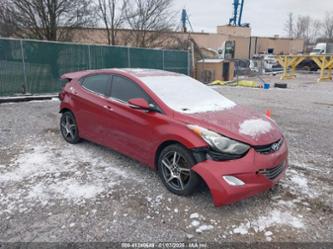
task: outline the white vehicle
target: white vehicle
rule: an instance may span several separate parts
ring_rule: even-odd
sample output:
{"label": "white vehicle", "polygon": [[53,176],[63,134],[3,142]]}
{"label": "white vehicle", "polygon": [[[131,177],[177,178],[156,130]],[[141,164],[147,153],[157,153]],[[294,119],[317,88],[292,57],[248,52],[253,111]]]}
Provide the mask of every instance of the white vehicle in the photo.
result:
{"label": "white vehicle", "polygon": [[264,68],[266,72],[270,72],[275,71],[272,69],[279,66],[279,65],[277,60],[273,54],[265,54],[263,59],[264,63]]}
{"label": "white vehicle", "polygon": [[333,54],[333,43],[317,43],[313,50],[310,54],[310,55],[314,55],[329,54]]}

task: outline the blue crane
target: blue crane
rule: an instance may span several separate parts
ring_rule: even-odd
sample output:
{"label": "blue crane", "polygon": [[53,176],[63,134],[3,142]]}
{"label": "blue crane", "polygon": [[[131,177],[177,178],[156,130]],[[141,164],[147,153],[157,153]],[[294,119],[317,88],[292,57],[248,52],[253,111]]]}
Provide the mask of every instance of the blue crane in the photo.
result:
{"label": "blue crane", "polygon": [[189,25],[192,32],[193,32],[193,29],[187,13],[186,9],[183,9],[181,14],[182,30],[183,32],[187,32],[187,24]]}
{"label": "blue crane", "polygon": [[[234,9],[233,13],[233,17],[229,19],[229,25],[238,26],[249,26],[249,24],[248,23],[244,24],[241,23],[243,13],[243,9],[245,0],[233,0],[233,5]],[[238,10],[239,8],[240,6],[240,10]]]}

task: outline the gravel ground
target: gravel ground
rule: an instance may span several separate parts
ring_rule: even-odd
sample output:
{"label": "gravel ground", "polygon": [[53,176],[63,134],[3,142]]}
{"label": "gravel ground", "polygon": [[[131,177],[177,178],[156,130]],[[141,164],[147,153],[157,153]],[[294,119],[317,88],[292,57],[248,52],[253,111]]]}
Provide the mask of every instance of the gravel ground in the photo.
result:
{"label": "gravel ground", "polygon": [[[0,241],[12,242],[17,241],[147,241],[151,242],[158,241],[279,241],[333,241],[333,190],[332,185],[333,149],[333,82],[315,83],[316,76],[299,75],[297,80],[288,81],[288,89],[274,89],[268,90],[234,87],[213,87],[218,91],[240,104],[246,105],[263,113],[268,109],[272,111],[272,117],[281,127],[289,142],[290,154],[290,167],[285,178],[274,189],[234,204],[218,208],[214,208],[208,189],[202,189],[191,197],[179,197],[172,194],[165,189],[155,173],[137,162],[111,150],[86,141],[76,145],[67,144],[62,138],[58,130],[59,114],[57,114],[59,102],[55,100],[0,104]],[[266,77],[271,83],[280,82],[277,77]]]}

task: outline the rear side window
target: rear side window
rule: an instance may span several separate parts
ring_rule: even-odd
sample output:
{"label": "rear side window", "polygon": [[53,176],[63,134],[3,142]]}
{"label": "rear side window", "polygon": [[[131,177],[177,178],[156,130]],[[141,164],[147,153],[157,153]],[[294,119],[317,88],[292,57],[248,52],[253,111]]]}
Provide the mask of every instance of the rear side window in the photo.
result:
{"label": "rear side window", "polygon": [[149,104],[153,104],[151,99],[146,93],[143,89],[134,82],[126,78],[118,76],[113,76],[112,82],[111,97],[120,100],[124,102],[128,102],[130,99],[135,98],[142,98],[146,100]]}
{"label": "rear side window", "polygon": [[82,86],[89,90],[102,95],[109,96],[110,94],[111,76],[109,75],[101,74],[99,75],[89,76],[84,79],[82,83]]}

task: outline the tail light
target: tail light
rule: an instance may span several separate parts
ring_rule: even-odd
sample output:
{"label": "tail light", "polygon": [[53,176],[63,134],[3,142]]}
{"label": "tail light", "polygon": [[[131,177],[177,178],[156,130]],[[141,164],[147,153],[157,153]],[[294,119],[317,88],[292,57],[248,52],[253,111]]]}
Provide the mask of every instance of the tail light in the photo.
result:
{"label": "tail light", "polygon": [[60,82],[61,84],[62,90],[58,95],[58,96],[61,101],[63,100],[65,96],[65,92],[64,89],[67,83],[68,83],[72,80],[69,78],[62,78]]}
{"label": "tail light", "polygon": [[65,93],[63,92],[64,91],[60,92],[58,96],[61,101],[63,101],[64,97],[65,97]]}

